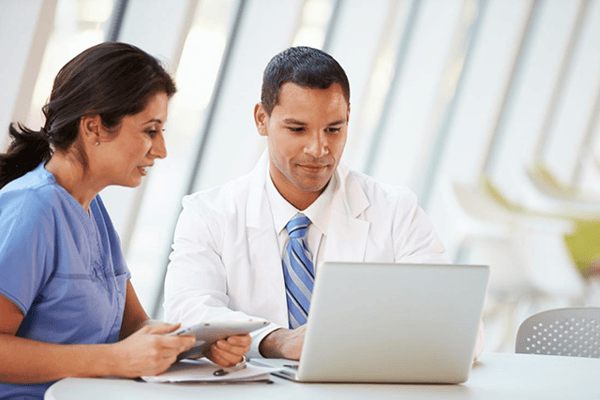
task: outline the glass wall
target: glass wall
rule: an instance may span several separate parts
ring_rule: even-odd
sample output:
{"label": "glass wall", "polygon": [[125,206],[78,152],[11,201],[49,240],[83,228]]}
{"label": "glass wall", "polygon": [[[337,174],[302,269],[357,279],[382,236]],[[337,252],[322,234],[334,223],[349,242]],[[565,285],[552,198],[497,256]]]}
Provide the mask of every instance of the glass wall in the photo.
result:
{"label": "glass wall", "polygon": [[[43,123],[40,110],[49,95],[52,81],[59,68],[81,50],[110,38],[132,43],[159,57],[175,77],[179,90],[171,101],[165,135],[170,156],[158,162],[139,189],[108,188],[102,194],[117,227],[138,294],[146,310],[159,319],[162,313],[162,285],[183,195],[222,184],[251,170],[265,149],[265,140],[256,133],[252,112],[260,97],[262,71],[271,57],[291,45],[308,45],[329,51],[344,66],[351,83],[351,118],[344,162],[389,184],[407,186],[416,193],[455,262],[490,264],[492,275],[484,318],[488,332],[488,350],[511,351],[517,324],[531,313],[555,306],[598,304],[600,297],[598,278],[594,273],[600,253],[600,0],[373,0],[174,0],[168,3],[157,0],[40,0],[27,5],[50,11],[31,23],[33,29],[51,21],[50,36],[30,35],[31,50],[41,46],[43,57],[28,80],[36,80],[31,95],[19,84],[15,96],[31,97],[24,122],[35,129]],[[12,109],[22,103],[2,103],[1,115],[23,115]],[[15,4],[3,9],[17,16]],[[2,50],[11,52],[10,43],[3,40]]]}

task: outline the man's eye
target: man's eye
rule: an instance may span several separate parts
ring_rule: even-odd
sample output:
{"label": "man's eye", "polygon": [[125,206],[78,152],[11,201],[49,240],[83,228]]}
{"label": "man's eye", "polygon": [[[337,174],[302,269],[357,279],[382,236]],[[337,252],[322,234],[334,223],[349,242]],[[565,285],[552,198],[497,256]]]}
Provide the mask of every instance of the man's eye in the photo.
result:
{"label": "man's eye", "polygon": [[327,131],[331,133],[336,133],[340,131],[342,129],[338,127],[330,127],[332,128],[328,128]]}
{"label": "man's eye", "polygon": [[304,130],[304,127],[288,127],[289,130],[293,132],[300,132]]}

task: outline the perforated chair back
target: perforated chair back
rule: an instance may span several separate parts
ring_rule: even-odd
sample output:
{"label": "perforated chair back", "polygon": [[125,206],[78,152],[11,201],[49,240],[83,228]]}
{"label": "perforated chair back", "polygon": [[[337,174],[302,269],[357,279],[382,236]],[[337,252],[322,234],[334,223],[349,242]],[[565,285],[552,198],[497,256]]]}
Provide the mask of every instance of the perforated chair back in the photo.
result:
{"label": "perforated chair back", "polygon": [[583,307],[581,308],[568,308],[549,310],[533,315],[522,322],[517,333],[515,353],[521,353],[583,357],[600,358],[600,307]]}

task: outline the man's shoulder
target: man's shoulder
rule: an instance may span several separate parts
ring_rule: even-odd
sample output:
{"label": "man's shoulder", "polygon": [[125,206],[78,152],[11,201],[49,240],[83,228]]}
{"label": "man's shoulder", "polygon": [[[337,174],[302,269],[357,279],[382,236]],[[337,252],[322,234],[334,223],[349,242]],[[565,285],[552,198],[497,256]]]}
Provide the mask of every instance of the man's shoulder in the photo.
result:
{"label": "man's shoulder", "polygon": [[252,182],[251,174],[247,174],[225,184],[205,190],[198,191],[183,198],[183,204],[184,208],[213,209],[222,209],[233,206],[245,204]]}
{"label": "man's shoulder", "polygon": [[349,189],[352,185],[359,184],[365,194],[371,201],[375,200],[388,201],[396,201],[404,198],[412,200],[416,199],[416,195],[407,187],[399,185],[392,185],[378,180],[367,174],[342,166],[340,169],[340,175],[345,186]]}

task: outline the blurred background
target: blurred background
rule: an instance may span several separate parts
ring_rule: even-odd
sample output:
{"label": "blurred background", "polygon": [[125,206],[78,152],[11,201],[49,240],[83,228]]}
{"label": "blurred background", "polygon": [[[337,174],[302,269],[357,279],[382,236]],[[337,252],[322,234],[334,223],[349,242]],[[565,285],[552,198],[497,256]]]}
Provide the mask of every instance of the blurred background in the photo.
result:
{"label": "blurred background", "polygon": [[101,193],[120,235],[133,282],[144,308],[157,319],[162,316],[162,285],[183,195],[221,184],[250,171],[267,144],[255,131],[252,109],[260,97],[261,73],[272,56],[293,44],[321,48],[333,55],[345,69],[351,84],[351,112],[349,136],[343,160],[352,167],[385,182],[411,188],[434,223],[454,262],[491,265],[491,278],[484,313],[488,351],[513,351],[516,328],[529,314],[549,308],[600,304],[600,0],[67,0],[0,0],[0,89],[0,149],[8,146],[7,124],[17,120],[36,130],[43,124],[41,109],[50,94],[53,79],[62,65],[86,48],[104,41],[130,42],[161,59],[176,79],[179,91],[171,101],[165,135],[170,157],[157,163],[139,189],[108,188]]}

